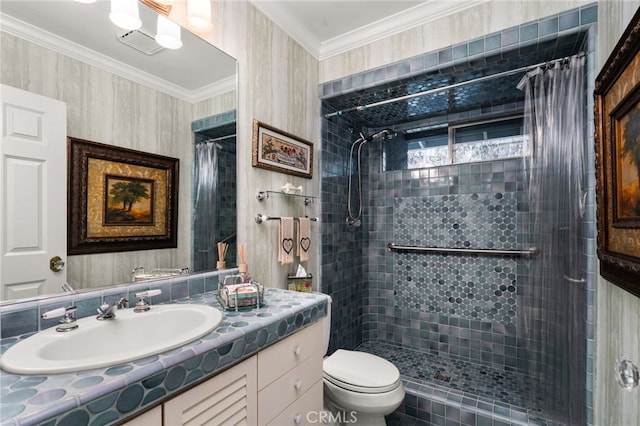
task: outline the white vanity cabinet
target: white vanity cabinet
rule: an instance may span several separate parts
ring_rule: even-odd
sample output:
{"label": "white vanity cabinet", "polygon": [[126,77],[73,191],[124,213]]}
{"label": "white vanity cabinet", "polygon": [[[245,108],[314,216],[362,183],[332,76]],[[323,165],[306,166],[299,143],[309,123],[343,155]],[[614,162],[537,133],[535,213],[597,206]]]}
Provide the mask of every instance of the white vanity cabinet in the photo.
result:
{"label": "white vanity cabinet", "polygon": [[323,345],[322,320],[313,325],[279,342],[257,354],[258,362],[258,425],[276,425],[281,426],[305,424],[316,419],[323,407],[322,390],[322,369]]}
{"label": "white vanity cabinet", "polygon": [[123,426],[140,426],[163,425],[162,417],[163,418],[162,406],[156,406],[156,407],[144,413],[139,415],[131,420],[127,421]]}
{"label": "white vanity cabinet", "polygon": [[256,408],[257,402],[256,371],[257,361],[256,355],[246,360],[201,384],[171,399],[163,404],[163,424],[167,426],[186,425],[225,425],[229,424],[240,425],[257,425],[257,417]]}
{"label": "white vanity cabinet", "polygon": [[155,425],[175,426],[182,425],[226,425],[231,424],[264,426],[268,425],[281,426],[305,424],[316,421],[323,406],[322,359],[322,322],[320,321],[263,350],[229,369],[163,403],[159,406],[127,422],[124,426]]}

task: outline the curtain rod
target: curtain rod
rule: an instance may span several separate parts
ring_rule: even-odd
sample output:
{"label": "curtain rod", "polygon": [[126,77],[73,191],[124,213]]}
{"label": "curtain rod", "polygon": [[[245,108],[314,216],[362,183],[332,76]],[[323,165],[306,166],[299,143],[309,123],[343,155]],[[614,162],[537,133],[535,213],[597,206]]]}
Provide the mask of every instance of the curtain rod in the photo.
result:
{"label": "curtain rod", "polygon": [[324,115],[325,118],[329,118],[349,112],[366,110],[370,108],[414,98],[428,95],[474,83],[490,80],[496,78],[503,77],[527,71],[531,69],[564,61],[573,57],[585,56],[583,52],[574,55],[539,63],[534,65],[530,65],[485,76],[445,86],[411,94],[376,102],[367,105],[352,107],[342,110],[330,113]]}
{"label": "curtain rod", "polygon": [[236,137],[236,136],[235,132],[234,134],[212,138],[204,139],[196,143],[208,143],[215,142],[231,138]]}

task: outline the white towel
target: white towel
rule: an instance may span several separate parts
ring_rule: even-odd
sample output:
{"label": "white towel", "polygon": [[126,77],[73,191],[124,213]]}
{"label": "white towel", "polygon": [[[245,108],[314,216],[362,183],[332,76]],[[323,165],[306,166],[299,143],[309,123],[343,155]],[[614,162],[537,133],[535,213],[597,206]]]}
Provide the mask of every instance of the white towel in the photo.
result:
{"label": "white towel", "polygon": [[294,253],[293,254],[294,244],[294,236],[293,217],[281,217],[279,226],[278,237],[278,260],[282,266],[283,265],[293,263]]}
{"label": "white towel", "polygon": [[310,219],[305,217],[298,218],[297,231],[297,253],[301,262],[308,261],[310,256],[311,241],[310,236]]}

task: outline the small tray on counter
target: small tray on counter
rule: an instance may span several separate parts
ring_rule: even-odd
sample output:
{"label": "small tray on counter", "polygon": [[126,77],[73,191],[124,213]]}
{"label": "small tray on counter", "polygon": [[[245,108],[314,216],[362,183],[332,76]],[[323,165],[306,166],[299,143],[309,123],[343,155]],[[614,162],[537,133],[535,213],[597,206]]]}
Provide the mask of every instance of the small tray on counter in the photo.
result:
{"label": "small tray on counter", "polygon": [[265,306],[264,301],[264,285],[250,279],[247,283],[241,275],[232,275],[225,277],[224,283],[219,286],[217,296],[218,300],[225,310],[235,311],[248,310]]}

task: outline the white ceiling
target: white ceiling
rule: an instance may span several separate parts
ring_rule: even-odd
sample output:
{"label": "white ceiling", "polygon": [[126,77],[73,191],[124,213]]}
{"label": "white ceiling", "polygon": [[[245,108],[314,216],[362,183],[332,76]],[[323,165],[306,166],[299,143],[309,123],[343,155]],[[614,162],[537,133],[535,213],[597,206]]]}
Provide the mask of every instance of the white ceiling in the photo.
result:
{"label": "white ceiling", "polygon": [[[183,36],[184,47],[175,51],[164,49],[150,57],[119,42],[116,38],[126,32],[114,26],[108,18],[110,4],[108,0],[100,0],[93,4],[84,4],[69,0],[0,0],[0,29],[4,31],[128,78],[190,102],[196,102],[234,88],[236,83],[236,64],[234,60],[198,37],[185,30]],[[343,0],[248,0],[315,57],[321,60],[376,40],[489,0]],[[143,22],[142,31],[152,36],[155,32],[155,13],[141,4],[140,15]]]}

